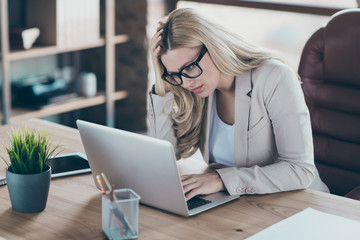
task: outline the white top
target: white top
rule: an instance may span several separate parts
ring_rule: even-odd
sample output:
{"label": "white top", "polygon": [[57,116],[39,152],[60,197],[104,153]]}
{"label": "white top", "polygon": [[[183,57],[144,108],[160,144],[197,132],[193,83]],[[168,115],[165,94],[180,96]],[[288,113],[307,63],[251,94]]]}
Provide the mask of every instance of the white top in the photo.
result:
{"label": "white top", "polygon": [[214,94],[213,102],[211,111],[210,124],[210,134],[209,143],[210,157],[210,161],[233,167],[235,166],[234,145],[234,130],[235,126],[227,124],[221,120],[217,113],[216,102],[216,94]]}

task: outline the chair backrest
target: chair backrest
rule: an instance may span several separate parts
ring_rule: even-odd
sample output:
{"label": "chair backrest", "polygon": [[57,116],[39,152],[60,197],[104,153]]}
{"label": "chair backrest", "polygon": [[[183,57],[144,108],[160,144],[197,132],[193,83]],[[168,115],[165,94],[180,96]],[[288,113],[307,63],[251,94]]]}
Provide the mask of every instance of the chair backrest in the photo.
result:
{"label": "chair backrest", "polygon": [[310,112],[314,143],[315,161],[322,179],[334,194],[343,195],[360,185],[360,9],[351,9],[341,11],[332,16],[327,25],[319,29],[310,37],[303,50],[298,72],[303,82],[302,86],[306,101]]}

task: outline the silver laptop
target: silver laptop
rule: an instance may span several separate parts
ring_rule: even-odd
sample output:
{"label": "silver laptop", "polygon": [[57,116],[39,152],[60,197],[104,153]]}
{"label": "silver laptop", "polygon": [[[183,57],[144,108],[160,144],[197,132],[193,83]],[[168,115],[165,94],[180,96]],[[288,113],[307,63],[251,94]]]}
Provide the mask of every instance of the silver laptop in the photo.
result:
{"label": "silver laptop", "polygon": [[200,199],[196,198],[194,200],[202,202],[194,204],[199,206],[189,210],[184,194],[183,189],[177,167],[175,155],[172,144],[170,142],[142,135],[79,120],[76,121],[96,186],[100,189],[95,176],[104,172],[115,187],[116,188],[129,188],[134,190],[141,198],[140,203],[153,207],[184,216],[190,216],[220,205],[237,198],[240,196],[231,196],[225,192],[220,192],[204,196]]}

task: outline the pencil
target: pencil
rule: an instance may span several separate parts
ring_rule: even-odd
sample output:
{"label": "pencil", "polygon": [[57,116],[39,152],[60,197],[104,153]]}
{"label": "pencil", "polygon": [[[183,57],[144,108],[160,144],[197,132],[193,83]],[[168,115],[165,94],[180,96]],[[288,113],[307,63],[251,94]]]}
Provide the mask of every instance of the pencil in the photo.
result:
{"label": "pencil", "polygon": [[[108,179],[104,173],[101,173],[101,177],[102,177],[106,185],[109,190],[110,192],[111,190],[111,185]],[[118,200],[116,196],[114,196],[116,201],[117,200]]]}
{"label": "pencil", "polygon": [[124,230],[123,230],[120,222],[118,218],[114,212],[113,207],[110,207],[110,210],[112,214],[114,220],[121,234],[121,235],[125,236]]}
{"label": "pencil", "polygon": [[110,192],[110,200],[113,201],[114,201],[114,196],[115,198],[114,191],[114,187],[112,184]]}
{"label": "pencil", "polygon": [[102,190],[104,195],[108,198],[110,199],[106,192],[105,188],[102,182],[100,175],[97,175],[96,178]]}

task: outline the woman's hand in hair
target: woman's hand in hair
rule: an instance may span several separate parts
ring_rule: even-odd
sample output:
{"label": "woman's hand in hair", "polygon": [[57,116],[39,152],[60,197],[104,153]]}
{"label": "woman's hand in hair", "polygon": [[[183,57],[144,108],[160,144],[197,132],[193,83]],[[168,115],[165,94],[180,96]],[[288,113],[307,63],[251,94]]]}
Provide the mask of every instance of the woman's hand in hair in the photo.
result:
{"label": "woman's hand in hair", "polygon": [[[160,73],[158,72],[158,68],[157,63],[158,65],[158,60],[157,58],[161,49],[159,42],[163,36],[161,35],[163,31],[161,28],[152,38],[150,41],[150,52],[153,65],[155,71],[155,75],[156,77],[160,77]],[[154,86],[154,92],[156,95],[156,90]]]}
{"label": "woman's hand in hair", "polygon": [[225,187],[218,173],[214,173],[198,174],[184,175],[181,177],[182,181],[183,188],[186,195],[186,200],[188,200],[198,195],[209,194],[221,191],[225,189]]}

